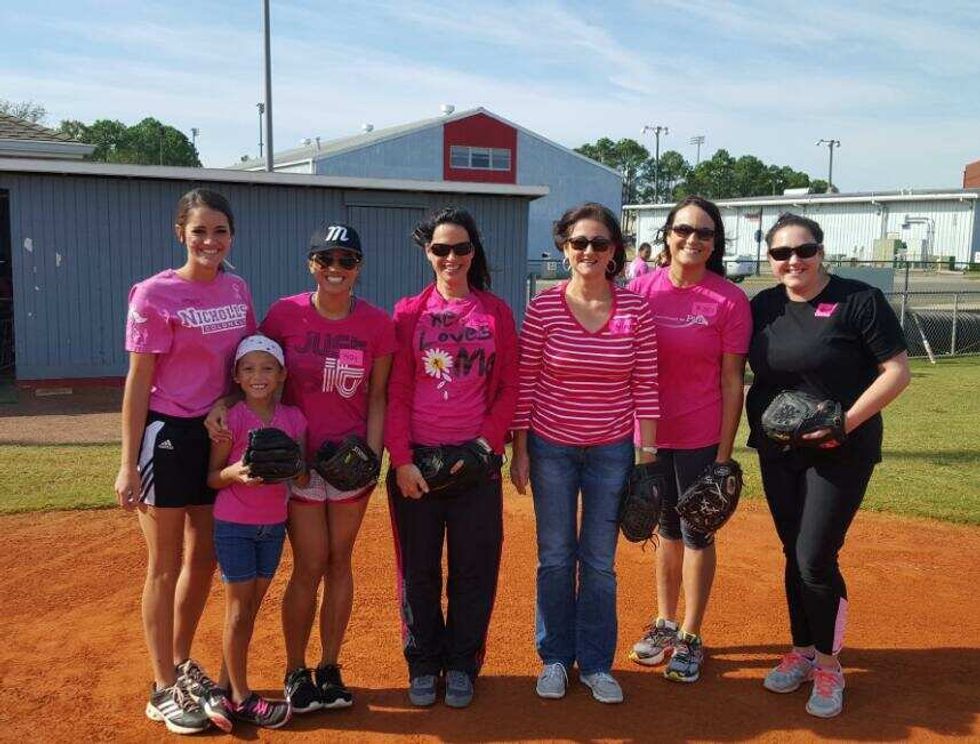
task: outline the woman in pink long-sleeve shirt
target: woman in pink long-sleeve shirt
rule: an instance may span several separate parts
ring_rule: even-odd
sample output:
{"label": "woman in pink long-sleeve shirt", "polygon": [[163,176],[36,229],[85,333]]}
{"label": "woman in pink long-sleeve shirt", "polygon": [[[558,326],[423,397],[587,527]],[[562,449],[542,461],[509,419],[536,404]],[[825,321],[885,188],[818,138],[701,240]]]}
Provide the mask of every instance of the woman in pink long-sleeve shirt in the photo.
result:
{"label": "woman in pink long-sleeve shirt", "polygon": [[[600,703],[621,703],[624,694],[610,673],[617,636],[615,559],[619,494],[634,464],[633,425],[638,419],[641,433],[639,461],[654,462],[658,408],[656,335],[646,300],[612,283],[626,262],[622,234],[616,217],[603,205],[588,203],[567,211],[554,227],[555,242],[570,269],[570,279],[536,296],[528,307],[522,331],[519,401],[514,425],[515,433],[511,479],[521,494],[531,482],[535,506],[539,559],[537,577],[537,647],[543,666],[536,685],[539,697],[560,699],[565,694],[568,670],[577,663],[582,681]],[[577,526],[579,492],[582,503],[581,528]]]}
{"label": "woman in pink long-sleeve shirt", "polygon": [[[470,703],[485,653],[486,637],[495,595],[502,543],[502,492],[500,474],[505,441],[517,400],[517,336],[512,313],[504,302],[489,292],[490,278],[485,252],[473,217],[461,208],[447,207],[427,217],[412,234],[434,271],[435,281],[418,295],[397,302],[394,315],[398,345],[389,382],[389,396],[384,438],[392,460],[387,482],[398,566],[404,652],[409,668],[411,703],[425,707],[435,702],[439,677],[445,675],[447,706],[464,707]],[[433,491],[414,462],[414,448],[463,444],[480,464],[472,477],[462,477],[445,488]],[[448,614],[441,612],[443,539],[448,543]]]}

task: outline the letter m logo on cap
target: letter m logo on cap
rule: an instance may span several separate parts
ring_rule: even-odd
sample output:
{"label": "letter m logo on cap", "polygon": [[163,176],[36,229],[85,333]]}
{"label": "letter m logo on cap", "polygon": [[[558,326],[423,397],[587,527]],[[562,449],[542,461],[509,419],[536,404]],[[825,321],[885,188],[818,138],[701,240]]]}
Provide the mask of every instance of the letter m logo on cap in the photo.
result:
{"label": "letter m logo on cap", "polygon": [[348,232],[346,226],[330,225],[325,228],[324,242],[337,242],[346,243],[348,240]]}

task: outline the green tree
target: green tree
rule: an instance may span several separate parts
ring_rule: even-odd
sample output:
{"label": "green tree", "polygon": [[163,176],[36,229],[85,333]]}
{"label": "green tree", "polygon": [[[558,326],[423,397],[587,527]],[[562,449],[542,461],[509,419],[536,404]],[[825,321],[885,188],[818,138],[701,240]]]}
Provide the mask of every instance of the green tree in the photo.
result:
{"label": "green tree", "polygon": [[[691,166],[678,151],[668,150],[661,153],[659,166],[661,199],[672,200],[676,187],[686,179],[691,170]],[[656,199],[657,164],[655,158],[650,158],[641,166],[640,177],[641,188],[639,198],[641,203],[654,203]]]}
{"label": "green tree", "polygon": [[623,184],[622,199],[624,204],[635,203],[641,190],[640,175],[641,169],[650,157],[649,151],[635,140],[627,138],[614,142],[610,139],[604,137],[591,144],[585,144],[575,150],[576,152],[620,171],[623,176]]}
{"label": "green tree", "polygon": [[35,123],[42,124],[47,116],[47,109],[41,104],[30,101],[15,102],[7,99],[0,99],[0,114],[12,116]]}
{"label": "green tree", "polygon": [[196,148],[182,132],[149,116],[137,124],[130,126],[118,121],[104,119],[98,120],[89,125],[73,120],[62,121],[59,130],[78,141],[95,145],[96,149],[88,159],[95,161],[117,163],[201,167]]}

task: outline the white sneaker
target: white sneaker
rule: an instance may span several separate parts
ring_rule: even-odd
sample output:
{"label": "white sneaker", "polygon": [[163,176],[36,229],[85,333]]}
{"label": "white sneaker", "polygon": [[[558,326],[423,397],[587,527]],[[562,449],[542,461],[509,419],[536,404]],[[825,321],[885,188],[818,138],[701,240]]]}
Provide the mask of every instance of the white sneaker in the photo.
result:
{"label": "white sneaker", "polygon": [[834,670],[815,667],[813,674],[814,685],[806,707],[807,712],[814,716],[824,718],[833,718],[842,712],[845,682],[842,670]]}
{"label": "white sneaker", "polygon": [[768,690],[780,694],[795,692],[804,683],[813,679],[814,664],[813,660],[795,651],[791,651],[782,657],[781,662],[767,674],[762,685]]}
{"label": "white sneaker", "polygon": [[601,703],[611,704],[623,702],[624,698],[622,689],[618,682],[607,672],[596,672],[596,673],[580,676],[581,682],[591,689],[594,698]]}
{"label": "white sneaker", "polygon": [[567,683],[567,673],[563,664],[559,662],[544,665],[544,666],[537,680],[536,691],[539,697],[547,699],[560,699],[564,697],[566,693]]}

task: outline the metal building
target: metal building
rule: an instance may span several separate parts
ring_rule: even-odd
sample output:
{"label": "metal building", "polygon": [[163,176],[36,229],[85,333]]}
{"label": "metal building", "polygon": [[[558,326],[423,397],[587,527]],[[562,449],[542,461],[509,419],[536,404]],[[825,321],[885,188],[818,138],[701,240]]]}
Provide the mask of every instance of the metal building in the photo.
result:
{"label": "metal building", "polygon": [[[274,299],[313,287],[306,265],[306,248],[312,230],[324,220],[352,223],[362,236],[365,258],[358,293],[389,311],[397,298],[418,292],[432,276],[423,254],[409,241],[412,228],[427,211],[452,202],[473,212],[488,250],[494,291],[510,303],[519,319],[525,303],[525,265],[529,202],[548,194],[548,187],[507,184],[365,179],[292,174],[0,158],[0,267],[11,268],[14,349],[17,381],[117,377],[125,374],[124,328],[128,290],[134,282],[183,262],[185,255],[173,232],[173,210],[179,197],[192,187],[210,187],[228,196],[236,215],[236,234],[230,260],[250,285],[259,318]],[[11,340],[8,326],[0,342]]]}
{"label": "metal building", "polygon": [[[980,222],[977,218],[979,189],[910,190],[858,193],[790,195],[724,200],[716,202],[722,211],[730,255],[765,259],[765,246],[757,240],[759,231],[764,234],[782,212],[791,211],[816,220],[825,232],[824,243],[827,257],[855,258],[860,261],[891,260],[896,257],[925,262],[952,258],[958,264],[980,262]],[[652,242],[673,204],[631,205],[623,207],[627,217],[633,220],[637,242]]]}
{"label": "metal building", "polygon": [[[538,185],[543,184],[550,188],[550,195],[531,203],[528,221],[527,244],[529,259],[541,259],[543,253],[557,255],[551,236],[553,222],[569,207],[585,201],[598,201],[619,214],[622,198],[622,177],[619,172],[564,147],[482,108],[455,113],[452,106],[445,106],[443,116],[377,130],[367,124],[359,135],[328,141],[312,138],[304,146],[274,154],[275,171],[369,178],[394,178]],[[257,171],[265,168],[264,161],[253,160],[237,164],[233,168]]]}

